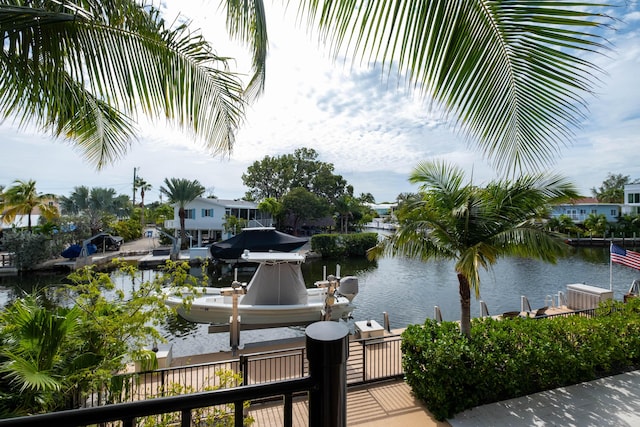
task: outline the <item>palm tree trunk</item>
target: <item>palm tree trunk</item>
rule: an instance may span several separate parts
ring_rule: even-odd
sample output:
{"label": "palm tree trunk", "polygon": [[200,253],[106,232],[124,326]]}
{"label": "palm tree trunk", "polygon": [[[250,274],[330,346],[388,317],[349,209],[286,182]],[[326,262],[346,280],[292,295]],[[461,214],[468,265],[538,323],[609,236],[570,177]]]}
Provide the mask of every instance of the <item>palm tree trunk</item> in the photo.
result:
{"label": "palm tree trunk", "polygon": [[185,215],[186,217],[185,209],[181,206],[179,210],[180,226],[180,234],[179,238],[181,239],[180,244],[180,249],[182,249],[182,245],[184,241],[184,237],[186,233],[185,226]]}
{"label": "palm tree trunk", "polygon": [[461,332],[465,335],[470,338],[471,334],[471,326],[470,303],[470,288],[469,283],[466,277],[462,274],[458,273],[460,301],[461,307],[461,317],[460,326]]}

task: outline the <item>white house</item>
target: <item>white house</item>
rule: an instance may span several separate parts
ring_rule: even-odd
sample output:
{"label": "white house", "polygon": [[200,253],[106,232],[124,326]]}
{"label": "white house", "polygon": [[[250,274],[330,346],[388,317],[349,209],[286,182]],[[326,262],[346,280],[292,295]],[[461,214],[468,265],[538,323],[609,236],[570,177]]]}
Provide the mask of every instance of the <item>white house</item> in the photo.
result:
{"label": "white house", "polygon": [[636,215],[640,214],[640,183],[635,184],[629,184],[625,185],[624,190],[624,203],[622,207],[622,213],[630,215]]}
{"label": "white house", "polygon": [[[190,246],[202,246],[203,242],[214,242],[240,232],[241,230],[225,234],[224,228],[225,216],[231,216],[249,221],[247,227],[272,226],[274,222],[269,214],[259,210],[256,203],[240,200],[227,200],[207,198],[196,198],[185,206],[185,228],[187,233],[191,238]],[[174,205],[174,219],[165,221],[165,228],[180,230],[179,205]]]}

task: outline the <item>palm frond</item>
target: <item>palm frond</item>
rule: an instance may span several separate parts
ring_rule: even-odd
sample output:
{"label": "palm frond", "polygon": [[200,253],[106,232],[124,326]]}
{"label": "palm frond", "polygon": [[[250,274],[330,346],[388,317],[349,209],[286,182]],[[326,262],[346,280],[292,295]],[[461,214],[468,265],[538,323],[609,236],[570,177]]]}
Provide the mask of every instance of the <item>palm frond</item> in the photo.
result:
{"label": "palm frond", "polygon": [[514,171],[521,168],[539,168],[553,163],[558,150],[569,142],[586,113],[586,97],[592,93],[596,75],[603,73],[584,55],[607,50],[603,40],[596,31],[611,20],[604,12],[608,6],[592,2],[542,2],[535,0],[488,1],[484,0],[464,1],[438,0],[434,1],[396,0],[383,2],[342,0],[308,0],[301,3],[300,11],[310,17],[309,22],[320,26],[322,36],[330,39],[333,52],[337,55],[343,51],[367,61],[381,61],[385,70],[390,72],[396,68],[427,97],[432,99],[454,116],[455,121],[497,167],[504,171]]}

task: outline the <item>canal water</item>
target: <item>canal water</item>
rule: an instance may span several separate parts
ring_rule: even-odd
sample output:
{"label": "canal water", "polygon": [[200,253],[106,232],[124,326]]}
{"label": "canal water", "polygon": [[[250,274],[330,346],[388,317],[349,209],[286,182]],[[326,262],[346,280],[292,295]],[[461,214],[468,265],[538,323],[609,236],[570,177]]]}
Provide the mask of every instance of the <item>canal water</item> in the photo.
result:
{"label": "canal water", "polygon": [[[434,316],[434,306],[439,306],[444,320],[459,320],[460,310],[457,278],[452,261],[434,261],[424,262],[401,258],[383,258],[373,262],[362,259],[346,259],[337,261],[309,260],[303,266],[303,274],[309,287],[325,273],[334,274],[339,263],[341,276],[356,275],[359,281],[359,293],[354,300],[356,308],[348,325],[353,329],[353,321],[373,319],[383,325],[383,312],[388,313],[391,328],[400,328],[412,324],[419,324]],[[581,283],[613,290],[615,299],[621,300],[633,281],[640,278],[640,271],[616,264],[610,267],[608,248],[574,248],[570,257],[559,260],[555,265],[524,258],[502,258],[489,272],[481,271],[480,299],[472,298],[472,317],[480,316],[480,300],[485,302],[491,315],[520,309],[521,296],[527,296],[533,310],[549,304],[545,300],[561,291],[566,292],[566,284]],[[167,320],[163,333],[172,345],[174,357],[229,350],[229,333],[209,334],[206,325],[193,324],[176,317]],[[48,274],[16,278],[0,277],[0,305],[31,289],[62,282],[65,277]],[[241,331],[241,346],[263,341],[303,336],[303,328],[287,328]],[[233,279],[233,271],[218,272],[211,276],[212,286],[227,286]],[[248,282],[251,276],[250,272],[238,271],[238,280]],[[126,288],[126,280],[114,273],[114,279]],[[148,278],[153,272],[140,272]],[[197,275],[198,269],[192,269]]]}

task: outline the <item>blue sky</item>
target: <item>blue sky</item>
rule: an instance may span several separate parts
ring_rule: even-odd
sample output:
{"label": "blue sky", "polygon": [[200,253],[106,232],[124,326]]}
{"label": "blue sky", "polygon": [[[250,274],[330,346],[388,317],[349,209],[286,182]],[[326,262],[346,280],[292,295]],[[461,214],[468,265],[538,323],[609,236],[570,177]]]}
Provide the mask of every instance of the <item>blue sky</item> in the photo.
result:
{"label": "blue sky", "polygon": [[[462,167],[478,184],[496,177],[479,152],[467,143],[437,111],[431,111],[425,101],[413,96],[394,80],[387,81],[379,73],[380,67],[369,68],[333,63],[325,50],[290,18],[283,18],[283,11],[267,1],[270,37],[266,94],[247,110],[246,124],[239,131],[234,151],[230,156],[213,158],[197,143],[184,134],[161,123],[141,123],[140,137],[123,159],[99,172],[84,162],[68,142],[56,140],[30,129],[19,129],[10,123],[0,125],[2,152],[0,159],[0,184],[8,186],[16,179],[36,179],[38,191],[66,195],[79,185],[114,188],[117,192],[130,195],[134,167],[138,174],[153,186],[145,201],[158,200],[160,187],[166,177],[197,179],[216,196],[222,198],[240,198],[246,193],[240,177],[249,165],[267,155],[278,156],[302,147],[314,148],[319,154],[319,160],[333,164],[336,174],[342,175],[354,188],[355,194],[372,193],[378,202],[393,201],[399,193],[417,190],[407,180],[409,172],[420,160],[443,159]],[[635,0],[610,11],[618,20],[606,36],[613,48],[608,54],[593,59],[604,71],[594,97],[589,98],[589,114],[570,145],[562,149],[556,163],[550,170],[564,174],[574,181],[584,195],[590,195],[590,189],[600,185],[609,172],[640,179],[640,82],[640,7]],[[180,12],[193,20],[192,29],[200,28],[220,54],[237,58],[237,71],[247,72],[249,61],[246,48],[230,43],[223,29],[224,21],[216,1],[189,1],[165,0],[167,17]]]}

